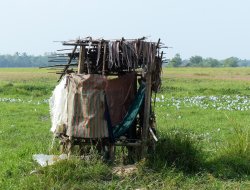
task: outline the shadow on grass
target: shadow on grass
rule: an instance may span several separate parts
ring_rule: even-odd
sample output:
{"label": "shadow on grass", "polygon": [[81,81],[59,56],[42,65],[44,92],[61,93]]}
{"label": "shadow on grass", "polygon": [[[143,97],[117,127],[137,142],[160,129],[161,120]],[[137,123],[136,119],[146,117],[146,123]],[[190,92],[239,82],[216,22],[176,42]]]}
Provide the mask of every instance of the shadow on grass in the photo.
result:
{"label": "shadow on grass", "polygon": [[201,145],[198,140],[195,136],[187,132],[173,131],[168,133],[164,134],[159,141],[156,146],[155,153],[150,155],[148,161],[148,166],[153,169],[159,171],[166,169],[173,168],[183,172],[187,174],[193,174],[208,173],[212,175],[217,178],[224,179],[229,179],[240,180],[244,179],[249,178],[250,172],[250,153],[240,154],[234,151],[223,152],[218,152],[208,156],[202,149]]}
{"label": "shadow on grass", "polygon": [[201,147],[198,142],[193,139],[188,133],[177,131],[172,131],[162,136],[156,146],[155,151],[153,155],[149,156],[148,163],[150,167],[157,170],[161,170],[167,167],[173,167],[179,170],[190,173],[198,172],[202,168],[204,161],[202,152]]}
{"label": "shadow on grass", "polygon": [[248,126],[243,126],[230,117],[226,115],[229,121],[229,126],[232,126],[234,132],[228,136],[223,146],[219,150],[218,148],[217,154],[213,160],[208,163],[209,167],[209,171],[218,177],[225,179],[245,179],[250,178],[250,137],[250,132]]}
{"label": "shadow on grass", "polygon": [[236,180],[249,179],[250,171],[250,161],[249,156],[247,156],[235,155],[233,152],[232,154],[228,154],[222,155],[219,157],[211,161],[206,164],[208,172],[209,172],[215,176],[213,177],[224,179],[232,179]]}

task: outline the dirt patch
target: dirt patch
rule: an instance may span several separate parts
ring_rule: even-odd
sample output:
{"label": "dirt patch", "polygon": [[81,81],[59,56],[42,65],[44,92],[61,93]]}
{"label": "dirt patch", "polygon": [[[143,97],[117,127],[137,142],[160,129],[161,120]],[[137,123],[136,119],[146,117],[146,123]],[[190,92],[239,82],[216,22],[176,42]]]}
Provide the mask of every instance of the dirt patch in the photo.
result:
{"label": "dirt patch", "polygon": [[119,166],[115,167],[112,169],[112,173],[117,175],[119,176],[124,176],[122,177],[127,176],[128,176],[133,174],[137,172],[138,171],[138,167],[137,169],[136,165],[126,165],[124,166]]}

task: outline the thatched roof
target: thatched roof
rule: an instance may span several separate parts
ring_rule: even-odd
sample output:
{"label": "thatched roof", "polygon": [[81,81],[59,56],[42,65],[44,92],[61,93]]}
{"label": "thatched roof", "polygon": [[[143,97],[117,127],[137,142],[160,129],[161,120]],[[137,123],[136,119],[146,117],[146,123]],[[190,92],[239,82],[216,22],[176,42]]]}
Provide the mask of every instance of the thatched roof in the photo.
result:
{"label": "thatched roof", "polygon": [[[82,59],[84,64],[83,73],[94,74],[103,74],[105,75],[120,74],[133,71],[138,71],[139,68],[142,74],[146,74],[150,67],[150,72],[154,73],[154,77],[159,78],[160,76],[162,64],[163,54],[161,50],[163,46],[159,39],[158,42],[152,42],[146,41],[146,38],[134,39],[118,39],[114,40],[94,39],[87,37],[88,38],[67,41],[61,42],[65,46],[72,46],[72,48],[68,48],[57,51],[61,52],[52,56],[50,62],[61,62],[61,63],[53,66],[63,68],[63,70],[57,73],[62,76],[66,73],[74,71],[74,67],[78,66]],[[64,61],[64,64],[60,64]]]}

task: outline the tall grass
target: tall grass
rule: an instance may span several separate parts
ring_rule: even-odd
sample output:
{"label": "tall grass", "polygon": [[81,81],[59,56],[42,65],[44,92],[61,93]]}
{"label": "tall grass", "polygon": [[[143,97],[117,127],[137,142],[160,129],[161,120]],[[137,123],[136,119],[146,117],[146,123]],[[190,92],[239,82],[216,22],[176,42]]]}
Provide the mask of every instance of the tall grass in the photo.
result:
{"label": "tall grass", "polygon": [[249,126],[243,126],[238,123],[232,118],[231,118],[227,115],[226,115],[229,125],[228,127],[231,128],[231,134],[229,134],[226,138],[224,143],[222,147],[218,148],[217,155],[214,160],[209,164],[212,166],[217,166],[215,167],[211,167],[213,172],[218,176],[223,178],[238,179],[242,179],[246,178],[249,179],[250,171],[250,147],[249,130],[250,132]]}

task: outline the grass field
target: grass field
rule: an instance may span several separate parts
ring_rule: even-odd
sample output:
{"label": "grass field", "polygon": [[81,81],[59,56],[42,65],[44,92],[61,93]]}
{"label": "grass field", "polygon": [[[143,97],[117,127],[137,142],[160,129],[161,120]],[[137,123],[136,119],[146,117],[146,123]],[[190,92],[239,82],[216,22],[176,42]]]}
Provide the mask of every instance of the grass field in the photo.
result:
{"label": "grass field", "polygon": [[112,167],[95,158],[89,161],[74,159],[60,162],[52,166],[42,168],[32,160],[32,154],[43,153],[48,154],[52,139],[52,135],[49,130],[50,124],[48,100],[54,87],[57,83],[57,76],[48,73],[44,70],[34,69],[0,69],[0,189],[93,189],[211,189],[250,189],[250,141],[249,137],[250,127],[250,68],[219,68],[215,69],[205,68],[170,68],[163,71],[163,82],[161,92],[157,95],[155,109],[157,120],[159,140],[155,154],[138,163],[139,171],[131,176],[121,177],[111,173]]}

